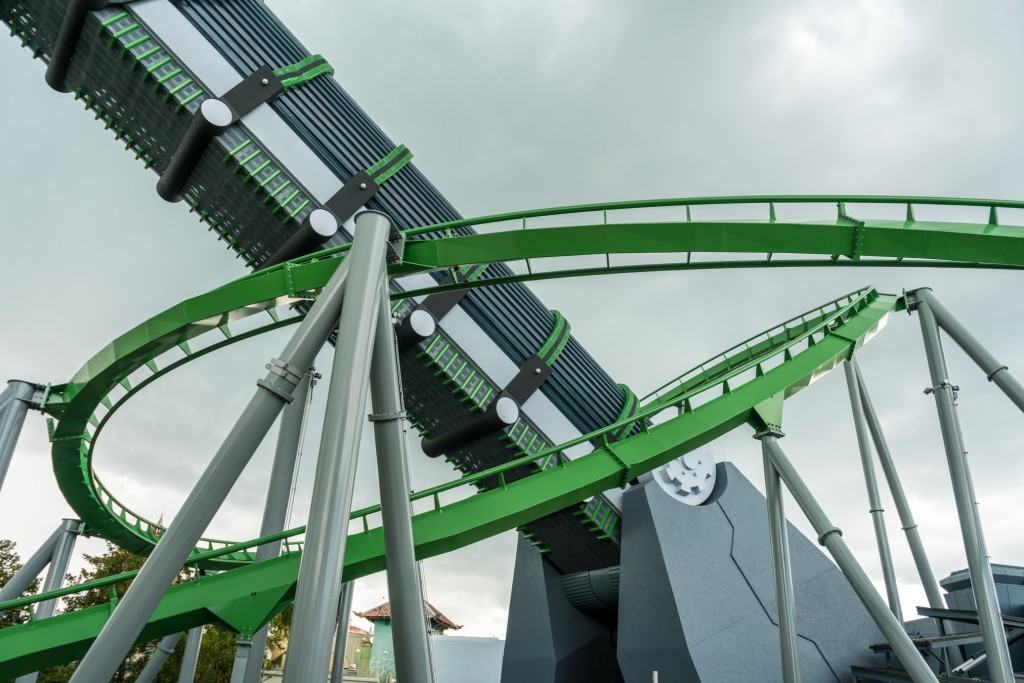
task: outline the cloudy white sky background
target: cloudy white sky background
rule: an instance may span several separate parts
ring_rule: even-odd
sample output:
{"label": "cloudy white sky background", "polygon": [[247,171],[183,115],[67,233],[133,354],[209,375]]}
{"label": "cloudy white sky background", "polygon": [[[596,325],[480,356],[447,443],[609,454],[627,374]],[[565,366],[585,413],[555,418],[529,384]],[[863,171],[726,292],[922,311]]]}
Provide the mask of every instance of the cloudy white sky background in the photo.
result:
{"label": "cloudy white sky background", "polygon": [[[269,3],[304,42],[335,65],[338,79],[389,134],[415,151],[417,164],[465,215],[573,203],[668,196],[779,193],[877,193],[1021,198],[1022,83],[1024,8],[1019,2],[610,2],[593,0],[400,3],[275,0]],[[60,384],[112,338],[168,306],[243,274],[243,267],[179,205],[166,205],[154,193],[155,180],[70,98],[45,87],[42,66],[12,39],[0,39],[0,205],[0,265],[5,279],[0,308],[0,375]],[[538,283],[534,291],[572,321],[575,334],[612,375],[641,393],[746,336],[863,284],[888,292],[927,284],[1012,368],[1024,373],[1022,277],[1018,272],[921,270],[809,269],[674,273]],[[206,357],[141,394],[108,426],[96,469],[130,508],[169,521],[251,392],[254,381],[285,339],[277,334]],[[916,320],[899,315],[860,357],[938,575],[965,566],[932,400],[921,393],[928,377]],[[881,584],[843,375],[835,372],[787,403],[785,446],[876,582]],[[1024,419],[957,349],[947,346],[954,381],[962,387],[961,414],[993,561],[1024,564],[1024,542],[1018,532]],[[472,635],[503,637],[516,538],[509,533],[424,563],[430,599]],[[0,537],[13,537],[27,555],[69,511],[53,479],[42,418],[31,415],[0,499]],[[221,538],[249,538],[257,531],[270,454],[263,448],[209,530]],[[905,611],[925,602],[890,502],[888,520]],[[745,429],[714,443],[716,457],[733,461],[760,487],[760,450]],[[317,440],[308,438],[294,524],[305,519]],[[361,610],[386,599],[383,575],[360,580],[354,604]],[[413,459],[414,485],[419,487],[451,478],[441,465]],[[358,505],[376,499],[372,451],[361,462]],[[78,549],[97,552],[101,542],[88,539]],[[323,384],[313,414],[323,415]]]}

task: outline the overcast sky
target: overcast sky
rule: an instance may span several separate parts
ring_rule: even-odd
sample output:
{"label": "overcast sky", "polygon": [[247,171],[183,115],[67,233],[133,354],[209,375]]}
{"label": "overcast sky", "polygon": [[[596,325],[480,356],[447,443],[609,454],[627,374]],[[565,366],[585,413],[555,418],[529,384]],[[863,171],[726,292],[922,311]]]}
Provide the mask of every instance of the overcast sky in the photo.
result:
{"label": "overcast sky", "polygon": [[[335,65],[338,79],[395,141],[408,144],[425,173],[466,216],[562,204],[670,196],[775,193],[919,194],[1020,199],[1024,173],[1020,162],[1024,7],[1018,2],[616,2],[592,0],[400,3],[276,0],[270,3],[303,42]],[[0,131],[0,190],[4,295],[0,302],[0,376],[61,384],[112,338],[184,298],[203,292],[243,273],[243,266],[179,205],[164,204],[154,192],[155,180],[72,98],[47,89],[42,68],[15,39],[0,39]],[[533,284],[548,306],[566,313],[577,337],[616,379],[643,393],[687,367],[778,321],[868,283],[890,293],[927,284],[1011,368],[1024,373],[1022,275],[989,271],[826,269],[673,273]],[[121,499],[141,514],[169,521],[251,393],[264,364],[285,342],[278,333],[192,363],[131,401],[104,433],[96,470]],[[932,399],[921,394],[928,380],[916,320],[901,314],[861,353],[861,361],[938,576],[965,566]],[[873,578],[881,583],[842,372],[833,373],[787,403],[784,445]],[[959,351],[947,346],[953,381],[961,386],[961,415],[993,561],[1024,564],[1019,518],[1024,419]],[[428,597],[470,635],[503,637],[516,537],[509,533],[425,563]],[[42,418],[31,415],[0,499],[0,537],[14,537],[25,556],[70,512],[54,481]],[[270,453],[263,448],[209,530],[221,538],[247,538],[257,531]],[[761,489],[760,449],[743,428],[713,444],[716,457],[733,461]],[[890,502],[888,524],[905,611],[925,602]],[[383,576],[360,580],[354,605],[363,610],[386,599]],[[452,473],[420,456],[412,463],[415,487],[445,481]],[[304,521],[317,438],[309,438],[294,524]],[[376,487],[371,451],[361,460],[359,504],[373,501]],[[313,416],[322,415],[325,390],[320,386]],[[102,544],[87,539],[78,548],[96,552]]]}

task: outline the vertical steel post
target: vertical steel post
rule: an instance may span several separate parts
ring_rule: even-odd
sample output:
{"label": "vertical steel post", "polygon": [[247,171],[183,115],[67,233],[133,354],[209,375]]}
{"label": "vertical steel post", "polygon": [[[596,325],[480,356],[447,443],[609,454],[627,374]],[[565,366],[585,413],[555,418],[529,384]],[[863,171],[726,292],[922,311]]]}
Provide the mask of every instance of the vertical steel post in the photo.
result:
{"label": "vertical steel post", "polygon": [[404,413],[397,349],[385,279],[383,279],[370,377],[373,415],[369,416],[374,425],[390,607],[397,678],[410,683],[433,683],[423,594],[416,560],[409,497],[410,489],[405,442]]}
{"label": "vertical steel post", "polygon": [[[48,570],[42,589],[43,593],[59,589],[63,583],[72,554],[76,539],[83,529],[83,525],[81,521],[73,519],[64,519],[61,528],[61,534],[53,548]],[[40,603],[34,613],[32,620],[36,621],[52,617],[57,605],[58,599],[54,598]],[[15,683],[35,683],[38,677],[38,671],[17,678]]]}
{"label": "vertical steel post", "polygon": [[893,613],[901,623],[903,620],[892,557],[884,519],[884,510],[881,504],[873,461],[871,455],[870,437],[861,400],[859,382],[851,362],[844,362],[844,369],[862,467],[869,503],[869,509],[872,519],[888,602]]}
{"label": "vertical steel post", "polygon": [[968,565],[984,648],[987,654],[990,677],[993,683],[1010,683],[1014,678],[996,590],[985,543],[956,408],[954,388],[949,381],[937,323],[929,302],[913,291],[912,296],[920,321],[932,386],[927,391],[933,394],[938,414]]}
{"label": "vertical steel post", "polygon": [[899,517],[930,607],[937,608],[945,608],[939,587],[920,536],[919,532],[890,451],[859,366],[855,359],[851,359],[857,378],[863,410],[876,451]]}
{"label": "vertical steel post", "polygon": [[841,531],[834,526],[784,453],[777,441],[773,440],[763,443],[772,463],[819,537],[818,542],[826,548],[890,645],[894,653],[914,683],[937,683],[937,679],[916,648],[901,624],[889,609],[843,540]]}
{"label": "vertical steel post", "polygon": [[174,651],[183,634],[177,633],[166,636],[158,642],[145,667],[134,683],[154,683],[156,679],[167,659]]}
{"label": "vertical steel post", "polygon": [[306,369],[311,366],[319,349],[325,344],[338,318],[349,269],[350,258],[344,258],[279,357],[270,362],[266,379],[257,382],[258,389],[149,557],[139,573],[72,676],[73,683],[90,683],[109,680],[130,650],[153,611],[285,404],[289,402]]}
{"label": "vertical steel post", "polygon": [[326,411],[329,417],[323,429],[303,553],[300,564],[284,683],[304,683],[327,680],[331,646],[337,614],[360,440],[365,420],[371,358],[379,309],[380,284],[385,272],[385,252],[391,223],[385,215],[375,212],[363,212],[357,216],[355,236],[348,259],[351,263],[350,280],[344,296]]}
{"label": "vertical steel post", "polygon": [[185,650],[179,671],[178,683],[194,683],[202,642],[204,629],[203,625],[190,629],[187,633],[186,646]]}
{"label": "vertical steel post", "polygon": [[[256,670],[257,677],[261,674],[263,655],[256,657],[253,641],[240,638],[237,642],[230,679],[230,683],[243,683],[248,672],[249,665],[254,660],[258,662],[260,666]],[[263,648],[265,649],[265,637]]]}
{"label": "vertical steel post", "polygon": [[10,380],[4,392],[0,393],[0,489],[1,489],[28,411],[33,404],[32,399],[35,394],[37,387],[32,384],[17,380]]}
{"label": "vertical steel post", "polygon": [[65,529],[63,522],[10,579],[0,590],[0,602],[18,598],[29,586],[50,562],[53,556],[55,548],[63,537]]}
{"label": "vertical steel post", "polygon": [[927,303],[937,323],[972,359],[986,375],[987,379],[997,385],[1011,401],[1024,411],[1024,387],[1009,372],[1007,366],[1001,364],[953,314],[940,303],[928,289],[920,289],[912,293],[916,299]]}
{"label": "vertical steel post", "polygon": [[772,461],[769,451],[769,443],[774,443],[781,434],[765,432],[755,436],[761,441],[766,487],[766,496],[777,609],[783,678],[784,683],[801,683],[796,622],[795,600],[786,520],[779,474]]}
{"label": "vertical steel post", "polygon": [[330,677],[330,683],[342,683],[344,672],[344,661],[347,645],[348,628],[352,605],[354,590],[354,582],[350,581],[343,584],[339,605],[337,625]]}
{"label": "vertical steel post", "polygon": [[[291,494],[297,456],[307,403],[307,397],[314,370],[310,368],[295,391],[292,403],[282,412],[274,460],[272,466],[261,527],[260,537],[283,531]],[[247,634],[240,634],[234,667],[244,662],[245,670],[241,680],[245,683],[258,683],[262,667],[269,628],[265,625],[247,638]],[[278,540],[261,546],[256,550],[255,561],[260,562],[279,556],[282,541]]]}

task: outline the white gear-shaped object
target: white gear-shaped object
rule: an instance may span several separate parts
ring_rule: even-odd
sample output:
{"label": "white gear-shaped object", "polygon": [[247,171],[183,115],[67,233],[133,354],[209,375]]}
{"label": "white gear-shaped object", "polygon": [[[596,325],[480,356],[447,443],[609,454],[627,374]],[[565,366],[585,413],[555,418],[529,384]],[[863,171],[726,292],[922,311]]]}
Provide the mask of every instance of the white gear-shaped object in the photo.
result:
{"label": "white gear-shaped object", "polygon": [[714,489],[716,478],[716,465],[714,455],[710,450],[689,453],[664,465],[655,472],[654,478],[663,490],[678,501],[691,506],[697,506],[707,501]]}

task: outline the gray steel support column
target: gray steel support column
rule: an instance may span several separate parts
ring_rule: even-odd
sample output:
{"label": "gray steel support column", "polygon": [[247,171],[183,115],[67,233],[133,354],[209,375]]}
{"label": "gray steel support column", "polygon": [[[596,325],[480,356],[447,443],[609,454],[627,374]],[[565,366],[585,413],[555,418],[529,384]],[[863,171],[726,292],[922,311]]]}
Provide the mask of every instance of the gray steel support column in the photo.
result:
{"label": "gray steel support column", "polygon": [[[405,443],[404,410],[396,341],[391,319],[389,300],[383,295],[380,300],[375,345],[373,351],[370,379],[374,427],[386,561],[396,671],[398,679],[408,683],[433,683],[424,600],[416,558],[411,519],[410,490]],[[385,279],[381,286],[382,295],[387,292]]]}
{"label": "gray steel support column", "polygon": [[914,683],[937,683],[937,679],[905,631],[901,622],[897,620],[875,588],[843,540],[841,531],[833,525],[777,442],[773,440],[763,443],[772,463],[819,537],[819,543],[826,548],[890,645],[894,653]]}
{"label": "gray steel support column", "polygon": [[968,565],[984,648],[988,656],[988,664],[991,680],[995,683],[1008,683],[1014,679],[1010,657],[989,559],[986,554],[985,543],[955,403],[954,389],[949,380],[937,322],[929,303],[914,291],[913,295],[920,321],[932,386],[929,390],[935,399]]}
{"label": "gray steel support column", "polygon": [[796,609],[786,520],[779,474],[771,459],[768,444],[777,440],[778,434],[765,433],[757,436],[762,444],[766,496],[776,598],[783,678],[784,683],[800,683],[801,679],[796,624]]}
{"label": "gray steel support column", "polygon": [[855,359],[851,359],[857,378],[863,410],[876,451],[891,494],[930,607],[937,608],[945,607],[938,584],[921,540],[917,524],[914,518],[877,415],[870,397],[859,366]]}
{"label": "gray steel support column", "polygon": [[110,680],[138,637],[148,619],[285,404],[289,402],[306,369],[311,366],[319,349],[325,344],[338,319],[351,259],[345,258],[332,276],[279,357],[268,364],[269,373],[258,385],[258,389],[175,517],[71,678],[74,683],[91,683]]}
{"label": "gray steel support column", "polygon": [[203,625],[190,629],[187,633],[186,646],[179,671],[178,683],[194,683],[202,642],[204,629]]}
{"label": "gray steel support column", "polygon": [[50,562],[53,556],[55,548],[59,543],[65,531],[63,522],[23,565],[21,569],[16,572],[0,590],[0,602],[18,598],[23,593],[27,590],[29,586]]}
{"label": "gray steel support column", "polygon": [[996,385],[1024,412],[1024,387],[1009,372],[1007,366],[999,362],[953,314],[940,303],[928,289],[918,289],[913,294],[918,301],[927,303],[937,323],[972,359],[986,375],[987,379]]}
{"label": "gray steel support column", "polygon": [[[275,454],[270,477],[261,527],[260,537],[283,531],[290,498],[295,471],[295,466],[307,403],[307,398],[314,369],[309,369],[293,394],[293,402],[282,412]],[[234,667],[244,663],[244,674],[240,680],[246,683],[258,683],[262,667],[268,634],[268,627],[264,626],[247,639],[243,633],[239,638]],[[261,546],[256,550],[255,561],[260,562],[279,556],[282,541],[278,540]]]}
{"label": "gray steel support column", "polygon": [[348,259],[352,265],[341,315],[326,411],[328,417],[323,430],[303,552],[300,564],[284,681],[288,683],[304,683],[327,680],[330,652],[340,595],[346,544],[361,434],[366,418],[366,401],[369,387],[370,359],[374,343],[381,280],[385,272],[385,250],[391,222],[385,215],[375,212],[365,212],[357,215],[355,236]]}
{"label": "gray steel support column", "polygon": [[[253,641],[239,639],[237,643],[230,680],[230,683],[243,683],[249,671],[249,665],[253,660],[260,664],[255,670],[257,678],[254,680],[259,681],[258,677],[261,673],[263,656],[256,656]],[[263,648],[265,649],[266,636],[264,635],[263,644]],[[266,633],[266,629],[263,629],[264,634]]]}
{"label": "gray steel support column", "polygon": [[339,605],[337,625],[330,677],[330,683],[342,683],[344,672],[344,658],[346,653],[348,629],[354,591],[354,582],[350,581],[343,584]]}
{"label": "gray steel support column", "polygon": [[28,411],[32,404],[32,399],[36,391],[36,385],[18,380],[11,380],[4,391],[0,395],[0,489],[1,489]]}
{"label": "gray steel support column", "polygon": [[884,519],[884,510],[881,504],[873,461],[871,455],[870,437],[861,400],[859,381],[852,362],[845,362],[844,368],[857,440],[869,503],[869,509],[872,519],[888,602],[893,613],[901,623],[903,620],[892,557]]}
{"label": "gray steel support column", "polygon": [[158,642],[145,667],[134,683],[153,683],[164,665],[167,659],[174,651],[183,634],[179,633],[166,636]]}
{"label": "gray steel support column", "polygon": [[[64,519],[60,529],[61,533],[53,547],[48,571],[41,592],[47,592],[59,589],[62,585],[69,565],[76,539],[83,529],[83,525],[81,521],[73,519]],[[34,613],[32,620],[36,621],[52,617],[58,602],[56,598],[39,603]],[[38,677],[38,671],[17,678],[15,683],[35,683]]]}

